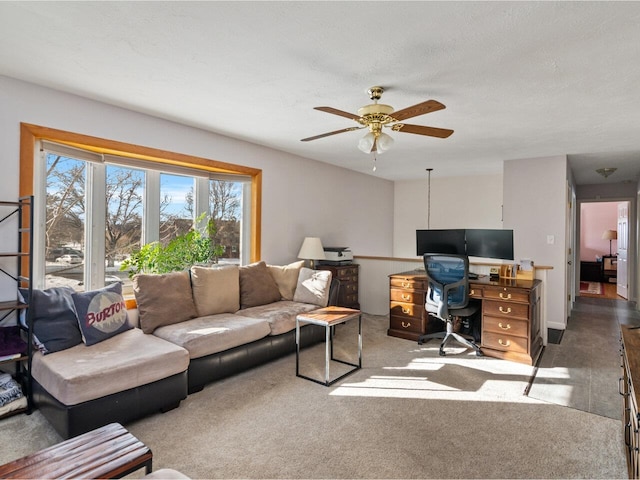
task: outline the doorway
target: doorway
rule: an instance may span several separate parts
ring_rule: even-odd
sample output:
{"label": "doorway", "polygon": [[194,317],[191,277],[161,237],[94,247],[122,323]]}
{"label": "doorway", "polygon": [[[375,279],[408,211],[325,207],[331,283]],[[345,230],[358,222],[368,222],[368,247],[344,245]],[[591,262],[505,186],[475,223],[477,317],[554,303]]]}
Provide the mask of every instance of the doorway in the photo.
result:
{"label": "doorway", "polygon": [[[579,254],[580,270],[579,295],[604,299],[619,299],[626,300],[629,283],[627,264],[627,247],[629,243],[628,214],[630,201],[581,202],[580,207]],[[624,218],[620,219],[621,213]]]}

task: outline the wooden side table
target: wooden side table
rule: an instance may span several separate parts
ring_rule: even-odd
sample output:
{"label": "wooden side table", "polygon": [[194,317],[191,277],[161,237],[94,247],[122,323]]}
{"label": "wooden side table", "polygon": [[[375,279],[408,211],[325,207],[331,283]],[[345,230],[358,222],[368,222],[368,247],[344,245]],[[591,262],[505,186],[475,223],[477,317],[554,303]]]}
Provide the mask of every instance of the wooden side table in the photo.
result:
{"label": "wooden side table", "polygon": [[[362,328],[361,311],[344,307],[332,306],[323,308],[296,316],[296,376],[327,386],[331,385],[362,367]],[[304,375],[300,373],[299,365],[300,349],[300,323],[301,321],[325,327],[326,338],[325,341],[325,379],[322,381]],[[334,357],[332,327],[358,318],[358,364],[342,360]],[[335,361],[353,367],[352,369],[330,381],[330,361]]]}
{"label": "wooden side table", "polygon": [[35,453],[0,466],[0,479],[19,478],[45,478],[49,479],[68,478],[120,478],[143,467],[148,475],[152,470],[152,453],[150,449],[118,423],[113,423],[67,440]]}

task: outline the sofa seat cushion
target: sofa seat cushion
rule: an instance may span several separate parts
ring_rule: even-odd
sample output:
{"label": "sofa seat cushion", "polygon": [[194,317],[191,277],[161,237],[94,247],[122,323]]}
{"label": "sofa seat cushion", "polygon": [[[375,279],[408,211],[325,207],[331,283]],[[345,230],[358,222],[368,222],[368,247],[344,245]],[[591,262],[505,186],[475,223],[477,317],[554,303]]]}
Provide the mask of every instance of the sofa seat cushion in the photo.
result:
{"label": "sofa seat cushion", "polygon": [[263,319],[250,318],[236,314],[222,313],[218,314],[200,317],[176,324],[160,327],[154,331],[154,335],[186,349],[189,353],[190,358],[197,358],[216,353],[241,345],[249,343],[269,335],[270,331],[269,323]]}
{"label": "sofa seat cushion", "polygon": [[269,335],[278,335],[295,329],[296,316],[301,313],[304,313],[321,308],[313,304],[282,300],[270,304],[247,308],[241,311],[241,315],[256,318],[263,319],[268,322],[271,330]]}
{"label": "sofa seat cushion", "polygon": [[69,406],[92,400],[154,382],[187,370],[189,363],[189,355],[185,349],[135,328],[91,346],[81,344],[65,350],[46,355],[36,352],[33,357],[32,374],[36,381],[54,397],[63,404]]}

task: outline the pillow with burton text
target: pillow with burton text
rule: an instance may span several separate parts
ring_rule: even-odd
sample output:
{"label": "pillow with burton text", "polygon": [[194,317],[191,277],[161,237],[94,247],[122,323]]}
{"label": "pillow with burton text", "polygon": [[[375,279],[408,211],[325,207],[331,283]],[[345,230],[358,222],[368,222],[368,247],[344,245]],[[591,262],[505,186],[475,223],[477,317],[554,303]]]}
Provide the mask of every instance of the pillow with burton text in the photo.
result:
{"label": "pillow with burton text", "polygon": [[129,321],[126,307],[122,293],[122,285],[117,282],[101,289],[85,292],[77,292],[72,295],[77,314],[79,327],[82,334],[83,342],[88,346],[95,344],[112,337],[120,333],[133,328]]}

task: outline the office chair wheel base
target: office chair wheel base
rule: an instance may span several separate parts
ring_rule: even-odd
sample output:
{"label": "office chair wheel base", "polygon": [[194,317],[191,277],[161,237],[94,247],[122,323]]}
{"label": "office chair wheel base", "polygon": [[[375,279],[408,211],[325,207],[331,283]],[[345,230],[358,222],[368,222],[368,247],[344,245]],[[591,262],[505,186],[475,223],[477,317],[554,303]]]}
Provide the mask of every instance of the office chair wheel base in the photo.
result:
{"label": "office chair wheel base", "polygon": [[442,349],[439,350],[439,355],[442,356],[446,356],[446,352]]}
{"label": "office chair wheel base", "polygon": [[482,351],[478,350],[476,352],[476,356],[479,357],[483,357],[484,355]]}

